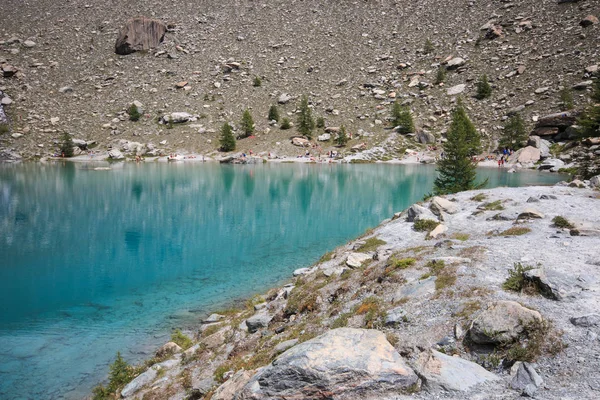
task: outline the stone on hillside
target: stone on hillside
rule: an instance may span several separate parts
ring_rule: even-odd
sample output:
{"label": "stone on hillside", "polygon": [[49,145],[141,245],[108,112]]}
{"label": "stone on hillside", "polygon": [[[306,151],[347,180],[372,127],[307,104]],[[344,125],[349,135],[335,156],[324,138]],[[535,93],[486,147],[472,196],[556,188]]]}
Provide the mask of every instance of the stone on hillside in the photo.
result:
{"label": "stone on hillside", "polygon": [[179,353],[183,351],[181,347],[175,343],[173,342],[169,342],[165,344],[155,352],[157,357],[161,357],[172,354]]}
{"label": "stone on hillside", "polygon": [[346,265],[352,268],[360,268],[364,262],[369,261],[367,260],[372,260],[373,257],[370,255],[362,253],[350,253],[346,261]]}
{"label": "stone on hillside", "polygon": [[407,222],[413,222],[417,221],[421,219],[428,219],[432,220],[437,221],[438,219],[430,210],[417,204],[413,204],[407,211]]}
{"label": "stone on hillside", "polygon": [[387,340],[385,334],[375,330],[340,328],[329,331],[318,337],[297,345],[286,351],[268,366],[262,369],[253,377],[239,394],[240,398],[249,399],[265,399],[338,398],[342,399],[361,398],[367,393],[383,398],[413,387],[420,380]]}
{"label": "stone on hillside", "polygon": [[143,373],[138,376],[125,386],[121,392],[121,397],[125,398],[129,397],[133,395],[144,387],[148,385],[153,382],[156,378],[157,374],[157,369],[161,369],[159,368],[151,367]]}
{"label": "stone on hillside", "polygon": [[272,319],[272,316],[265,311],[261,311],[246,320],[246,325],[250,333],[253,333],[257,331],[262,328],[266,328]]}
{"label": "stone on hillside", "polygon": [[34,41],[30,40],[25,40],[27,41],[23,42],[23,46],[27,48],[32,48],[36,46],[36,43]]}
{"label": "stone on hillside", "polygon": [[311,272],[311,270],[312,269],[304,267],[306,268],[301,268],[294,270],[293,275],[295,277],[303,275],[305,275]]}
{"label": "stone on hillside", "polygon": [[277,354],[283,353],[297,344],[298,344],[299,340],[297,339],[292,339],[280,343],[275,346],[273,351]]}
{"label": "stone on hillside", "polygon": [[417,371],[420,377],[424,380],[423,384],[426,391],[466,391],[479,384],[486,382],[499,380],[500,378],[477,364],[458,357],[452,357],[434,350],[430,350],[420,354],[416,366]]}
{"label": "stone on hillside", "polygon": [[553,127],[566,128],[573,125],[577,121],[578,113],[574,111],[567,111],[558,113],[550,114],[539,118],[537,122],[536,127]]}
{"label": "stone on hillside", "polygon": [[594,188],[600,188],[600,175],[593,176],[595,177],[590,178],[589,182],[591,187]]}
{"label": "stone on hillside", "polygon": [[580,291],[574,289],[568,277],[554,270],[543,268],[536,268],[528,271],[524,272],[525,279],[534,283],[545,297],[555,300],[562,300],[567,297],[571,297]]}
{"label": "stone on hillside", "polygon": [[570,320],[571,323],[576,326],[589,328],[590,327],[596,327],[600,326],[600,314],[589,314],[584,316],[576,317],[571,317]]}
{"label": "stone on hillside", "polygon": [[108,156],[113,160],[121,160],[125,158],[125,156],[117,149],[112,149],[108,151]]}
{"label": "stone on hillside", "polygon": [[1,98],[0,103],[3,106],[11,105],[13,102],[13,101],[9,96],[5,95]]}
{"label": "stone on hillside", "polygon": [[227,381],[217,388],[211,398],[213,400],[232,400],[237,398],[236,396],[244,387],[248,383],[252,377],[254,371],[247,371],[242,369],[231,376]]}
{"label": "stone on hillside", "polygon": [[538,162],[541,156],[541,151],[537,148],[530,146],[525,147],[525,148],[518,150],[517,161],[520,163]]}
{"label": "stone on hillside", "polygon": [[202,324],[210,324],[215,323],[221,321],[224,317],[225,316],[215,313],[214,313],[202,321]]}
{"label": "stone on hillside", "polygon": [[120,31],[115,44],[115,53],[121,55],[126,55],[138,51],[146,51],[157,47],[163,41],[167,28],[165,24],[157,20],[144,17],[138,17],[129,20],[126,24]]}
{"label": "stone on hillside", "polygon": [[542,317],[539,312],[527,308],[514,301],[498,301],[488,305],[488,308],[479,315],[471,324],[469,331],[470,338],[474,343],[483,344],[492,344],[511,343],[519,339],[534,324],[542,322]]}
{"label": "stone on hillside", "polygon": [[279,97],[278,99],[278,103],[281,104],[287,104],[292,98],[292,96],[286,93],[282,93]]}
{"label": "stone on hillside", "polygon": [[429,231],[428,237],[431,238],[435,239],[439,236],[443,234],[448,231],[448,227],[446,225],[442,224],[438,224],[430,233]]}
{"label": "stone on hillside", "polygon": [[436,140],[435,135],[429,132],[418,132],[416,136],[417,141],[422,144],[426,144],[435,143]]}
{"label": "stone on hillside", "polygon": [[299,137],[296,137],[292,138],[292,144],[296,146],[303,147],[309,147],[310,145],[310,141],[307,139]]}
{"label": "stone on hillside", "polygon": [[543,380],[530,363],[518,361],[512,366],[511,371],[512,380],[511,381],[511,388],[519,391],[526,396],[533,397],[533,395],[542,384]]}
{"label": "stone on hillside", "polygon": [[404,298],[418,298],[427,296],[433,294],[435,291],[435,282],[437,278],[434,276],[430,276],[432,277],[411,282],[401,286],[395,293],[393,297],[394,302],[399,301]]}
{"label": "stone on hillside", "polygon": [[491,40],[499,38],[503,36],[503,32],[502,27],[501,25],[494,25],[487,30],[486,34],[486,38],[491,39]]}
{"label": "stone on hillside", "polygon": [[65,86],[58,89],[59,93],[71,93],[75,90],[70,86]]}
{"label": "stone on hillside", "polygon": [[388,326],[394,326],[406,321],[407,316],[406,318],[406,311],[401,307],[397,307],[387,312],[386,317],[385,324]]}
{"label": "stone on hillside", "polygon": [[335,134],[339,133],[339,132],[341,128],[339,127],[326,127],[324,131],[325,131],[325,133]]}
{"label": "stone on hillside", "polygon": [[326,134],[319,135],[317,138],[318,141],[329,141],[331,139],[331,135],[328,133],[324,133]]}
{"label": "stone on hillside", "polygon": [[576,90],[584,90],[592,86],[593,82],[592,80],[587,80],[585,81],[579,82],[572,86],[573,89]]}
{"label": "stone on hillside", "polygon": [[431,201],[430,209],[435,215],[440,216],[444,212],[450,214],[454,214],[459,211],[457,205],[453,202],[438,196],[435,196]]}
{"label": "stone on hillside", "polygon": [[599,21],[597,17],[593,15],[589,15],[580,21],[580,25],[583,27],[587,27],[598,24]]}
{"label": "stone on hillside", "polygon": [[527,208],[522,212],[518,215],[517,219],[542,219],[544,218],[544,214],[536,210],[531,208]]}
{"label": "stone on hillside", "polygon": [[554,136],[558,134],[560,130],[558,127],[536,127],[532,132],[533,135],[538,136],[546,137],[550,136]]}
{"label": "stone on hillside", "polygon": [[447,67],[447,69],[455,69],[459,67],[464,65],[466,62],[467,61],[460,57],[455,57],[448,61],[446,65]]}
{"label": "stone on hillside", "polygon": [[189,121],[193,119],[192,115],[186,112],[173,112],[162,117],[163,123],[170,123],[168,122],[177,123],[184,123]]}
{"label": "stone on hillside", "polygon": [[539,170],[549,170],[553,172],[558,172],[559,169],[564,167],[565,163],[561,160],[552,158],[546,158],[538,167]]}
{"label": "stone on hillside", "polygon": [[15,75],[18,71],[19,70],[15,67],[11,65],[7,64],[2,64],[1,68],[3,73],[3,77],[5,78],[9,78]]}

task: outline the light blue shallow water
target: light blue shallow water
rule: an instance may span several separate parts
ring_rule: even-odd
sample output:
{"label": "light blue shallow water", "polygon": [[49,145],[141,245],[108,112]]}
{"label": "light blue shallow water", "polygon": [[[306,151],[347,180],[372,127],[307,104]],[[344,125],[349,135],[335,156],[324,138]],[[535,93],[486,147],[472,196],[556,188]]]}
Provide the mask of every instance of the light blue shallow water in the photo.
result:
{"label": "light blue shallow water", "polygon": [[[153,350],[169,338],[170,329],[192,327],[204,315],[225,303],[248,296],[289,278],[292,270],[314,263],[320,256],[418,200],[432,188],[434,168],[419,166],[366,165],[265,165],[237,167],[208,164],[116,164],[108,171],[93,170],[91,165],[68,164],[64,165],[0,165],[0,399],[40,399],[81,398],[104,376],[116,352],[120,350],[128,361],[135,362],[149,357]],[[555,183],[560,176],[526,172],[511,174],[489,168],[479,173],[490,178],[490,186],[512,186]]]}

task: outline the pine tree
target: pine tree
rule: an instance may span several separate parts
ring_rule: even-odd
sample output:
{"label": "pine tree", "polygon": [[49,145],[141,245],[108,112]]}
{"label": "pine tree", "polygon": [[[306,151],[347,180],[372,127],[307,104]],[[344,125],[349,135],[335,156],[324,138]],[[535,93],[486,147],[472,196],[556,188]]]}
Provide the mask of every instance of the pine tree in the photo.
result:
{"label": "pine tree", "polygon": [[279,122],[279,120],[280,118],[278,109],[276,105],[271,105],[268,114],[268,120],[271,121],[275,120],[273,121]]}
{"label": "pine tree", "polygon": [[401,134],[407,134],[415,131],[415,128],[412,116],[410,110],[406,107],[402,107],[398,102],[394,102],[392,108],[392,123],[394,127],[399,127],[397,131]]}
{"label": "pine tree", "polygon": [[249,110],[250,109],[246,109],[243,114],[241,123],[241,127],[242,133],[239,138],[245,138],[251,136],[254,131],[254,122]]}
{"label": "pine tree", "polygon": [[127,110],[129,117],[130,120],[135,122],[139,120],[142,114],[140,113],[138,108],[137,105],[132,103],[128,108]]}
{"label": "pine tree", "polygon": [[528,135],[525,128],[525,122],[520,114],[515,114],[508,119],[504,125],[502,137],[500,139],[499,146],[502,148],[518,149],[522,147],[526,142],[528,138]]}
{"label": "pine tree", "polygon": [[312,138],[312,133],[315,127],[315,123],[312,117],[311,110],[308,104],[308,99],[305,94],[302,98],[300,106],[300,111],[298,119],[298,131],[303,135],[307,136],[309,139]]}
{"label": "pine tree", "polygon": [[316,121],[316,127],[319,128],[324,128],[325,126],[325,119],[322,117],[318,117]]}
{"label": "pine tree", "polygon": [[443,145],[443,158],[438,161],[437,168],[438,175],[434,183],[434,195],[440,195],[454,193],[467,190],[471,190],[483,186],[486,182],[479,184],[475,184],[476,172],[476,165],[472,160],[471,155],[472,147],[469,142],[470,132],[470,126],[465,120],[466,115],[460,103],[453,112],[451,125],[447,134],[447,140]]}
{"label": "pine tree", "polygon": [[446,78],[446,68],[442,66],[441,65],[438,69],[435,83],[439,85],[440,84],[444,82]]}
{"label": "pine tree", "polygon": [[73,149],[74,145],[73,141],[70,135],[66,132],[64,132],[62,136],[62,142],[60,148],[61,152],[64,157],[71,157],[75,154],[74,153]]}
{"label": "pine tree", "polygon": [[220,140],[221,150],[225,152],[234,151],[236,147],[236,143],[234,135],[230,124],[226,122],[222,127]]}
{"label": "pine tree", "polygon": [[291,128],[291,124],[290,120],[286,117],[284,117],[281,124],[280,129],[285,130],[286,130]]}
{"label": "pine tree", "polygon": [[345,146],[349,139],[344,126],[342,125],[340,128],[340,130],[336,139],[336,144],[341,147]]}
{"label": "pine tree", "polygon": [[586,108],[578,120],[578,125],[581,127],[579,131],[582,137],[596,137],[600,136],[600,78],[595,78],[593,86],[593,92],[591,95],[591,99],[593,104]]}
{"label": "pine tree", "polygon": [[116,360],[110,365],[109,370],[109,380],[110,378],[109,390],[115,391],[122,386],[128,383],[133,377],[132,370],[128,363],[124,360],[119,352],[117,352]]}
{"label": "pine tree", "polygon": [[427,54],[432,53],[435,49],[433,44],[429,38],[428,38],[425,43],[424,48],[424,53]]}
{"label": "pine tree", "polygon": [[477,83],[477,93],[475,97],[480,100],[491,96],[492,90],[488,80],[487,75],[483,74],[480,78],[480,79]]}
{"label": "pine tree", "polygon": [[256,76],[253,81],[253,86],[256,87],[260,87],[262,84],[262,79],[258,76]]}
{"label": "pine tree", "polygon": [[[453,117],[452,125],[457,124],[461,126],[461,129],[465,129],[467,141],[469,147],[469,151],[468,153],[469,157],[473,157],[481,152],[481,138],[475,126],[468,117],[461,99],[459,98],[456,109],[454,110]],[[456,114],[456,119],[454,118],[454,114]]]}

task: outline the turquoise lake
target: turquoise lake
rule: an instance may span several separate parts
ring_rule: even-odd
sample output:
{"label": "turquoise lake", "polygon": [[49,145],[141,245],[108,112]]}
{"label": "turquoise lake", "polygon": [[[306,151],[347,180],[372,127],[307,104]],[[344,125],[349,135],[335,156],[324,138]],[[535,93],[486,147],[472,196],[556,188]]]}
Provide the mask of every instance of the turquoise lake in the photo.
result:
{"label": "turquoise lake", "polygon": [[[323,254],[355,237],[418,200],[431,189],[435,175],[435,167],[386,165],[326,165],[270,164],[234,167],[211,164],[112,164],[110,170],[94,170],[95,165],[69,163],[54,165],[0,165],[0,376],[0,399],[67,399],[84,397],[94,385],[105,378],[117,350],[131,363],[150,357],[154,350],[169,339],[172,328],[193,329],[201,318],[221,307],[288,280],[294,269],[311,265]],[[488,187],[551,184],[563,179],[560,175],[525,171],[513,174],[492,168],[479,170],[480,177],[490,178]]]}

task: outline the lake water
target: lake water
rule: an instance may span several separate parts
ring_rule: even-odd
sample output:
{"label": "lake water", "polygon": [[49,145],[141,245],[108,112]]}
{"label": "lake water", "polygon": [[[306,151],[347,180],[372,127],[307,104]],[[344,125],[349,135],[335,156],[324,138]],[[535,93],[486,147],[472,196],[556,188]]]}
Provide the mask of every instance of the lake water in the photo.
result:
{"label": "lake water", "polygon": [[[233,167],[210,164],[114,164],[111,170],[94,170],[92,165],[67,163],[63,165],[0,165],[0,399],[39,399],[80,398],[105,377],[117,350],[130,362],[136,362],[149,357],[155,348],[168,340],[171,328],[191,328],[200,318],[228,302],[251,295],[288,279],[294,269],[312,265],[322,254],[342,244],[418,200],[431,189],[435,173],[434,167],[385,165],[322,165],[272,164]],[[527,171],[511,174],[495,169],[483,169],[480,174],[490,179],[490,186],[515,186],[555,183],[561,176]]]}

